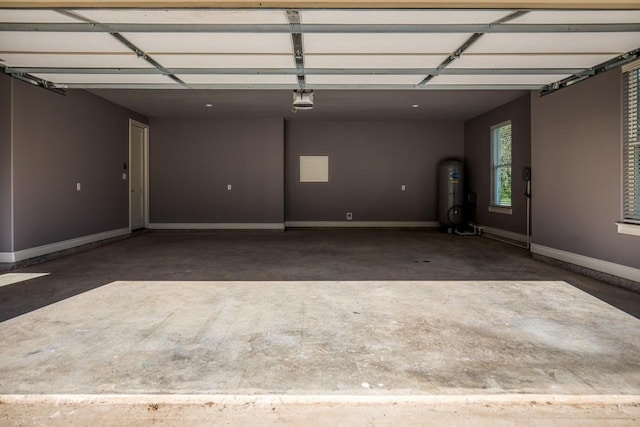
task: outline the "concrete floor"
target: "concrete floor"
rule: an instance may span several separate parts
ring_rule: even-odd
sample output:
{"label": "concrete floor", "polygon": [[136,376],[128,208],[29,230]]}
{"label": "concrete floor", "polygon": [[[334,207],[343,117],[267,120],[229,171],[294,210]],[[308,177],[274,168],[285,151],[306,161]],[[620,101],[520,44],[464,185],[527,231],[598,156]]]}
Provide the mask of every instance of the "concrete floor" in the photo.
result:
{"label": "concrete floor", "polygon": [[[136,419],[142,424],[168,425],[184,416],[206,421],[217,404],[216,420],[244,426],[251,419],[271,424],[314,424],[312,413],[322,414],[329,424],[374,425],[420,424],[424,416],[441,425],[500,425],[497,420],[528,420],[519,425],[635,425],[640,417],[640,295],[533,260],[525,250],[484,238],[455,236],[419,230],[294,230],[286,232],[147,233],[90,251],[16,271],[51,274],[0,287],[0,418],[8,424],[59,425]],[[195,401],[175,403],[183,395],[192,395]],[[264,402],[265,396],[281,400]]]}

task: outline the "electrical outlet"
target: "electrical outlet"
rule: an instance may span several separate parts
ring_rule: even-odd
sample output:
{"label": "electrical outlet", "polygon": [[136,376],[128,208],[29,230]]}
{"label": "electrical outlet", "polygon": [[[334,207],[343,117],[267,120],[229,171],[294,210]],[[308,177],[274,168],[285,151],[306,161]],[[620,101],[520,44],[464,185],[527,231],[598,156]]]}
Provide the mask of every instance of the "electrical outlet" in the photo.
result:
{"label": "electrical outlet", "polygon": [[230,190],[228,191],[232,190],[232,185],[230,184],[227,185],[227,190]]}
{"label": "electrical outlet", "polygon": [[401,191],[405,191],[406,190],[406,186],[405,185],[401,185]]}
{"label": "electrical outlet", "polygon": [[347,213],[346,214],[346,220],[351,221],[353,218],[352,214],[353,213],[349,212]]}
{"label": "electrical outlet", "polygon": [[126,172],[123,172],[122,175],[122,180],[126,180],[127,179],[127,175]]}

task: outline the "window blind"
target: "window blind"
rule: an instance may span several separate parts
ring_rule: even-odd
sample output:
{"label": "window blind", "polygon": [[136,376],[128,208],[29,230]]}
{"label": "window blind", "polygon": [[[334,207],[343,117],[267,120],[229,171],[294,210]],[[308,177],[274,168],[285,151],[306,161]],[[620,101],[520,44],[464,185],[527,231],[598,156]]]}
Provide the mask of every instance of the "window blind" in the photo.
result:
{"label": "window blind", "polygon": [[640,86],[639,82],[640,76],[640,62],[636,62],[623,68],[623,119],[623,222],[640,223],[640,145],[639,106],[640,98],[639,94]]}

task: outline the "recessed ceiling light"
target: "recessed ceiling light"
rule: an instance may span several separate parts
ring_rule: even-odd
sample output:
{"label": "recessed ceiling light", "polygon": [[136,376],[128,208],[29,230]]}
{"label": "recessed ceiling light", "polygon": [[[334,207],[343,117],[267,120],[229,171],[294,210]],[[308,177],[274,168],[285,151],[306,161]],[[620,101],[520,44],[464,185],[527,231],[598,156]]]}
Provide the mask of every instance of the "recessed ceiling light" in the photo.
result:
{"label": "recessed ceiling light", "polygon": [[212,107],[213,105],[209,103],[205,104],[205,107]]}
{"label": "recessed ceiling light", "polygon": [[414,104],[413,103],[412,108],[416,108],[419,107],[419,104]]}

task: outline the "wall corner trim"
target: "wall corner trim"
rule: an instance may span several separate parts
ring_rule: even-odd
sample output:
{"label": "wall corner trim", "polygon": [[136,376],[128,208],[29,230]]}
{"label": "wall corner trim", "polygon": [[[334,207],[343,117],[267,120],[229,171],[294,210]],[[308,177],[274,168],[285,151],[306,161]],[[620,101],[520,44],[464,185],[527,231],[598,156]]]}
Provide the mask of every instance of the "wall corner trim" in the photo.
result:
{"label": "wall corner trim", "polygon": [[496,228],[481,225],[482,231],[483,229],[483,234],[487,234],[507,239],[514,241],[523,243],[527,243],[528,240],[526,235]]}
{"label": "wall corner trim", "polygon": [[540,255],[566,262],[590,269],[626,279],[640,283],[640,269],[622,265],[565,251],[536,244],[531,244],[531,252]]}
{"label": "wall corner trim", "polygon": [[2,255],[6,255],[13,256],[13,260],[5,262],[17,262],[29,259],[80,246],[130,234],[129,228],[122,228],[120,229],[112,230],[58,242],[22,250],[11,253],[0,253],[0,261],[4,263]]}
{"label": "wall corner trim", "polygon": [[152,230],[285,230],[285,223],[150,223],[148,228]]}
{"label": "wall corner trim", "polygon": [[435,221],[285,221],[285,227],[300,228],[437,228],[440,224]]}

